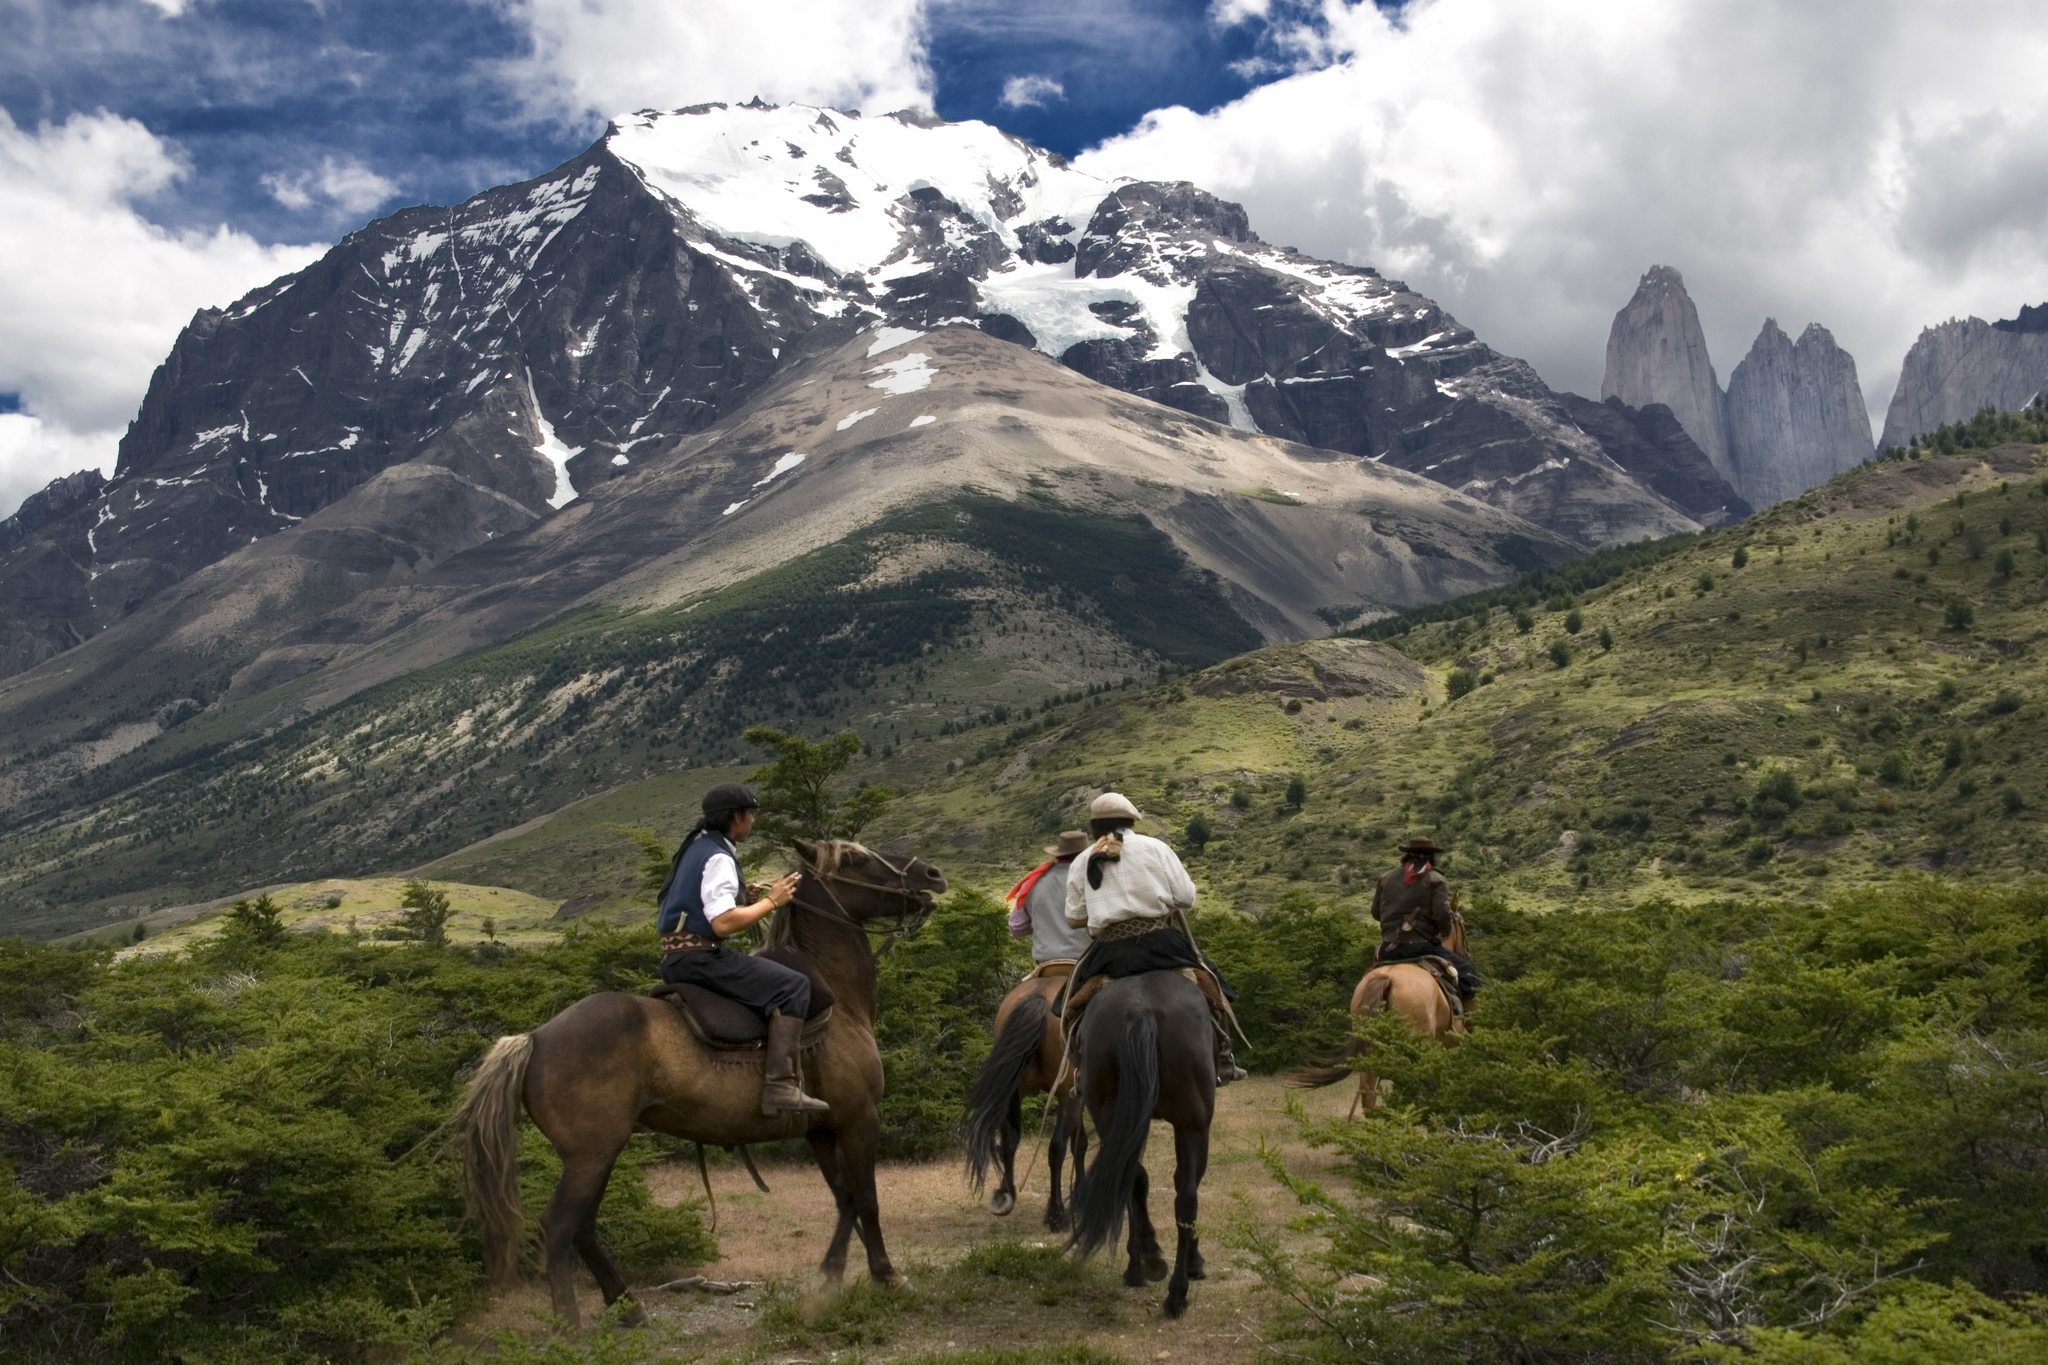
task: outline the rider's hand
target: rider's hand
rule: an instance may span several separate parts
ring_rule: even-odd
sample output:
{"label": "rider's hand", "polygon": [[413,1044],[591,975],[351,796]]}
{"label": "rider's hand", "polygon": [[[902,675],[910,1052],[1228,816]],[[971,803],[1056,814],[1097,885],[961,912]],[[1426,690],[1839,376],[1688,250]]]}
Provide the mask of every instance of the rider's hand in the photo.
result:
{"label": "rider's hand", "polygon": [[767,890],[767,897],[776,909],[780,909],[788,905],[793,898],[800,876],[798,872],[791,872],[776,880]]}

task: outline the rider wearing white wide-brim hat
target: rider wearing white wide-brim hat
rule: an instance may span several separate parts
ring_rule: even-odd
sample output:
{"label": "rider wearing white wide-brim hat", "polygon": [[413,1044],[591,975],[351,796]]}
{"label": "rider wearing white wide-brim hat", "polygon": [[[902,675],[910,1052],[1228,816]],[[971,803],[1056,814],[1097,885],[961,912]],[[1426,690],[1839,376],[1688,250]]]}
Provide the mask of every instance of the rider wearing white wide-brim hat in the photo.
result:
{"label": "rider wearing white wide-brim hat", "polygon": [[[1175,914],[1193,908],[1198,892],[1180,859],[1166,843],[1132,828],[1144,816],[1129,798],[1113,790],[1096,797],[1090,807],[1090,833],[1095,840],[1069,868],[1066,886],[1066,918],[1071,925],[1086,925],[1093,942],[1074,974],[1068,993],[1071,999],[1089,977],[1104,976],[1113,979],[1148,971],[1194,968],[1209,972],[1223,994],[1229,993],[1213,965],[1202,959]],[[1245,1075],[1235,1064],[1227,1023],[1219,1019],[1218,1080],[1222,1084]]]}

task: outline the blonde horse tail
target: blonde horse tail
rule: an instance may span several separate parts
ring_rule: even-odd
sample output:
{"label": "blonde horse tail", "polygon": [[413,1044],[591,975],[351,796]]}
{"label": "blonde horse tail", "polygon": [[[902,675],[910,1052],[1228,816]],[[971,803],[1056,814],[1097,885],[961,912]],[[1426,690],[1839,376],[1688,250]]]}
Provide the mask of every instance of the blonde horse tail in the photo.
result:
{"label": "blonde horse tail", "polygon": [[517,1185],[518,1156],[517,1126],[523,1103],[523,1085],[531,1054],[531,1034],[499,1037],[481,1063],[452,1122],[457,1126],[468,1206],[481,1222],[487,1271],[493,1283],[504,1285],[516,1278],[523,1217]]}

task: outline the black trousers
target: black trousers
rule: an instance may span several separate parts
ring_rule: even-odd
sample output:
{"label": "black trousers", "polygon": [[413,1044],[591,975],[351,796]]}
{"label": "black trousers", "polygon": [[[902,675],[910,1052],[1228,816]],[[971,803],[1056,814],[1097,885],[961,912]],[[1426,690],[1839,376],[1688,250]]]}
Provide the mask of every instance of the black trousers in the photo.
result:
{"label": "black trousers", "polygon": [[776,962],[720,946],[716,949],[665,954],[658,970],[663,981],[699,986],[768,1014],[780,1013],[803,1019],[809,1013],[810,981],[800,972]]}
{"label": "black trousers", "polygon": [[1086,980],[1097,975],[1114,979],[1156,970],[1174,970],[1186,967],[1203,968],[1215,975],[1226,999],[1234,1001],[1235,991],[1210,961],[1198,954],[1187,937],[1176,928],[1168,928],[1130,939],[1098,940],[1092,944],[1068,988],[1070,994]]}
{"label": "black trousers", "polygon": [[1471,959],[1465,955],[1436,944],[1416,943],[1397,947],[1382,947],[1378,960],[1382,963],[1408,961],[1427,956],[1439,957],[1453,964],[1458,971],[1462,995],[1469,996],[1476,993],[1482,984],[1482,979]]}

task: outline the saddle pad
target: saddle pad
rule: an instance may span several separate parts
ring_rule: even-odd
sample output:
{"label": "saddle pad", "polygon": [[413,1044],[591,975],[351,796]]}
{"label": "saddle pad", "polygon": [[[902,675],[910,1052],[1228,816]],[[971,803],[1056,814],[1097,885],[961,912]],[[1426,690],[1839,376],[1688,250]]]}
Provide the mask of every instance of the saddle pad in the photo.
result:
{"label": "saddle pad", "polygon": [[[692,1032],[710,1047],[723,1050],[758,1050],[766,1044],[767,1020],[755,1009],[695,984],[663,982],[650,989],[648,995],[667,1000],[681,1011]],[[810,958],[799,950],[782,948],[767,950],[761,956],[804,973],[810,983],[810,999],[802,1045],[809,1046],[822,1031],[835,999]]]}

